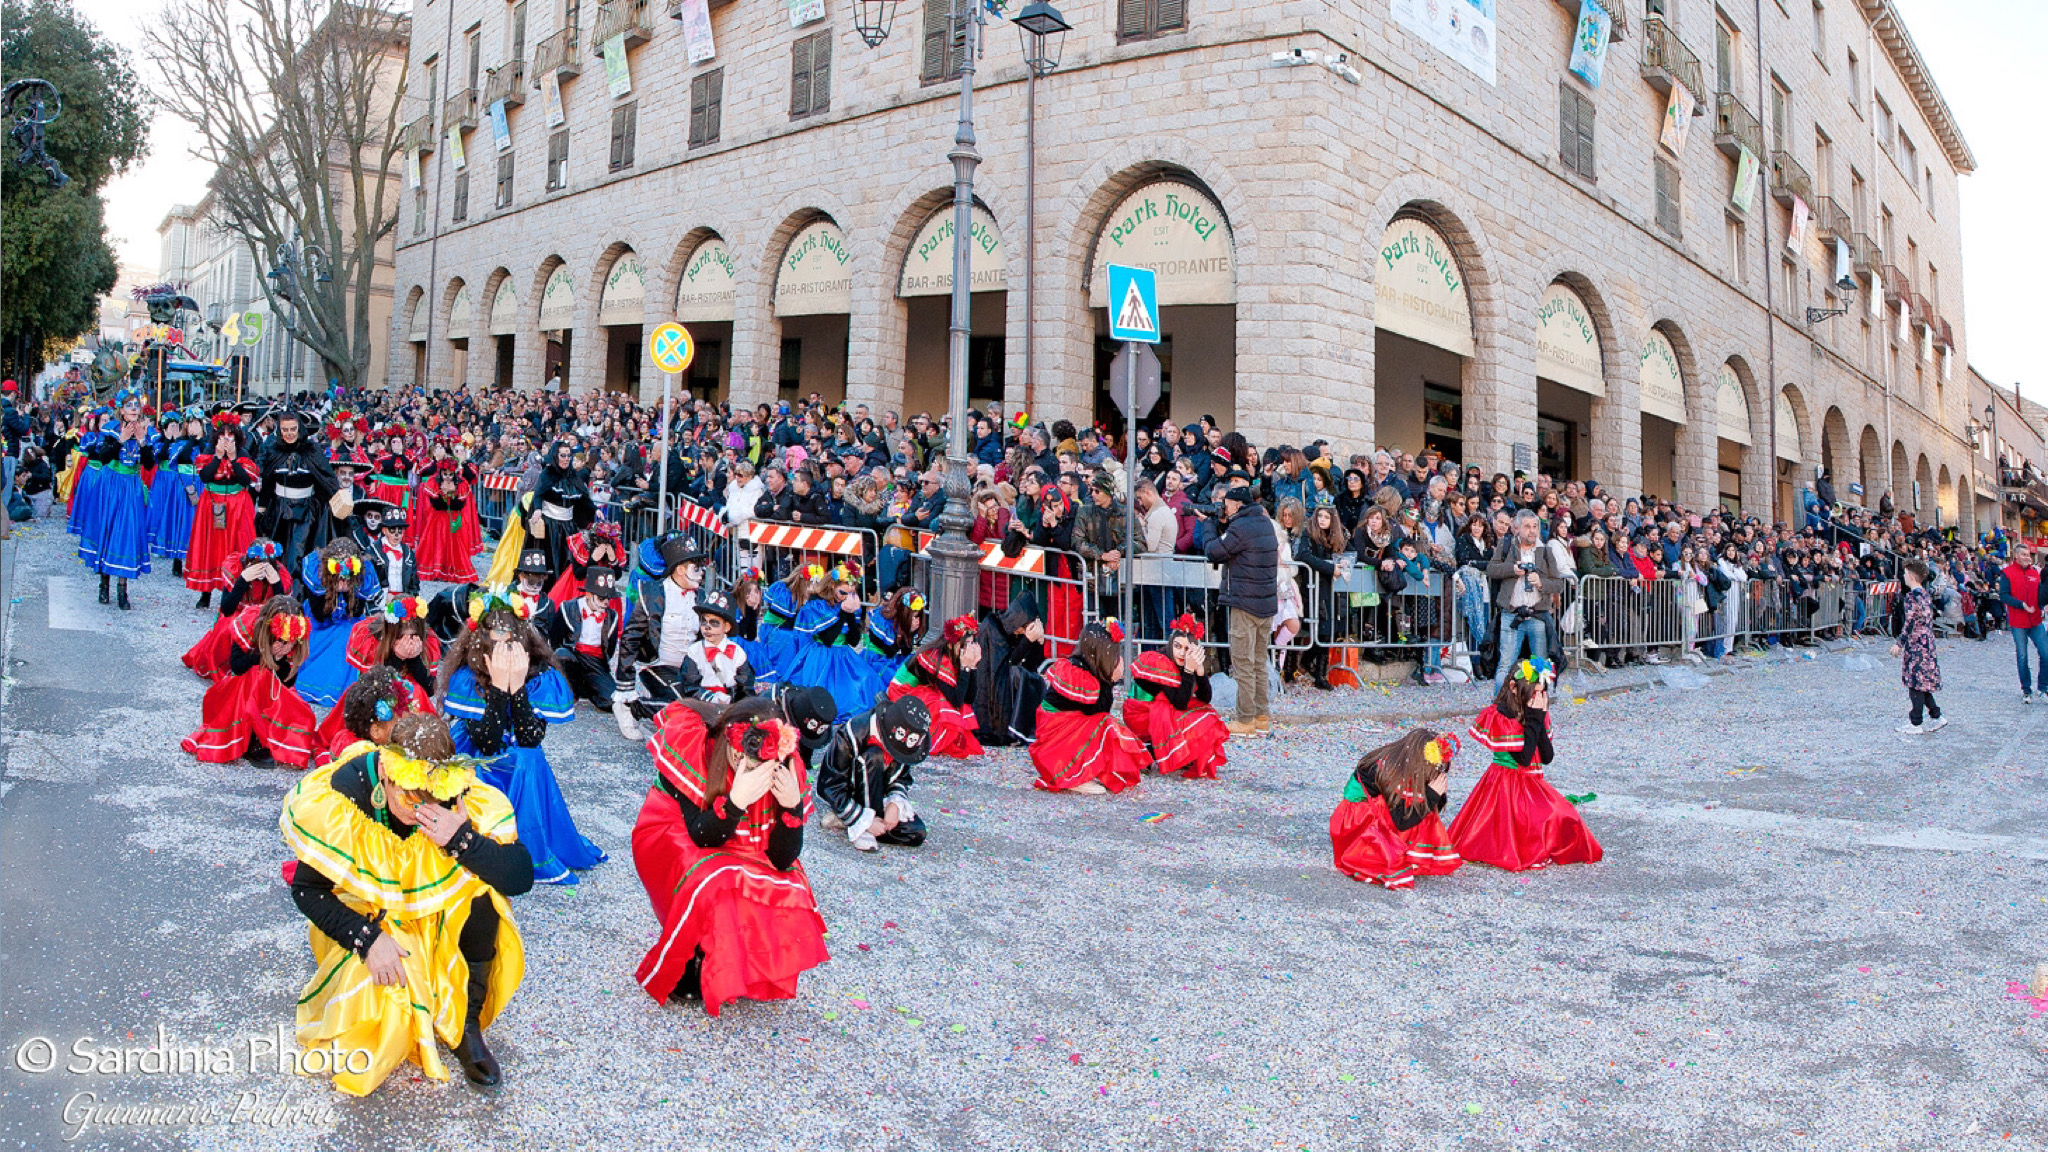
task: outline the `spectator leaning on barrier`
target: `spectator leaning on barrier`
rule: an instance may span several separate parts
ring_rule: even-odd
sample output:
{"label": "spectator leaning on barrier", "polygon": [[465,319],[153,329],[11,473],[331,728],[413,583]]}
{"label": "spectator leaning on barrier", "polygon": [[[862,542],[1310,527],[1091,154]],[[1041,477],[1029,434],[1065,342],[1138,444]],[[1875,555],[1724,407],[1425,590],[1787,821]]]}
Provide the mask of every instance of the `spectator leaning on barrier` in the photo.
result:
{"label": "spectator leaning on barrier", "polygon": [[1242,482],[1224,491],[1221,531],[1207,540],[1203,551],[1210,563],[1223,566],[1219,603],[1228,612],[1232,678],[1238,688],[1237,717],[1227,725],[1234,735],[1264,734],[1270,730],[1267,651],[1272,620],[1278,609],[1278,540],[1276,527],[1263,507],[1254,502],[1250,488]]}
{"label": "spectator leaning on barrier", "polygon": [[1524,654],[1554,659],[1552,598],[1562,593],[1566,583],[1557,566],[1555,553],[1540,540],[1540,519],[1532,512],[1525,510],[1514,515],[1512,535],[1500,543],[1487,567],[1488,577],[1499,582],[1495,603],[1499,613],[1496,688],[1504,682]]}

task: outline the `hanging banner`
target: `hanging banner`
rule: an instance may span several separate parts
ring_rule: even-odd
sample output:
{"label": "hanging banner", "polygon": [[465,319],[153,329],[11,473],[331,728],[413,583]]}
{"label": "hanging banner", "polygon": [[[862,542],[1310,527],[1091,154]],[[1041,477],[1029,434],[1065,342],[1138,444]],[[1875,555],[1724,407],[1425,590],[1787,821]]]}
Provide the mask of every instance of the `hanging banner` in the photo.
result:
{"label": "hanging banner", "polygon": [[558,73],[552,70],[543,74],[541,86],[543,92],[546,120],[549,127],[560,127],[565,121],[565,114]]}
{"label": "hanging banner", "polygon": [[1683,375],[1674,347],[1662,332],[1653,329],[1645,342],[1639,363],[1640,377],[1640,409],[1642,413],[1662,418],[1681,426],[1686,425],[1686,402]]}
{"label": "hanging banner", "polygon": [[1495,0],[1391,0],[1391,13],[1395,21],[1425,43],[1435,48],[1491,85],[1496,82],[1495,46]]}
{"label": "hanging banner", "polygon": [[606,40],[602,46],[602,51],[608,88],[611,96],[616,99],[631,94],[632,88],[629,65],[626,54],[624,33],[620,33]]}
{"label": "hanging banner", "polygon": [[1757,156],[1744,146],[1740,152],[1730,199],[1731,204],[1737,211],[1747,214],[1754,203],[1760,174],[1760,164]]}
{"label": "hanging banner", "polygon": [[466,158],[463,147],[462,135],[459,128],[450,126],[446,134],[448,153],[455,168],[459,170],[466,168]]}
{"label": "hanging banner", "polygon": [[1676,155],[1682,155],[1696,103],[1695,97],[1683,83],[1673,82],[1660,134],[1660,143]]}
{"label": "hanging banner", "polygon": [[[898,297],[950,294],[953,283],[954,211],[949,204],[931,217],[913,240],[899,282]],[[970,236],[970,291],[1004,291],[1007,287],[1006,259],[995,220],[985,208],[973,206]]]}
{"label": "hanging banner", "polygon": [[1848,243],[1838,236],[1832,241],[1833,257],[1833,283],[1839,285],[1845,282],[1853,283],[1852,274],[1852,258]]}
{"label": "hanging banner", "polygon": [[1162,180],[1137,188],[1118,203],[1106,219],[1091,259],[1089,307],[1109,308],[1107,265],[1114,264],[1153,270],[1160,306],[1235,303],[1234,247],[1227,222],[1219,206],[1204,191],[1182,181]]}
{"label": "hanging banner", "polygon": [[1382,236],[1375,260],[1375,326],[1463,356],[1475,356],[1476,348],[1470,305],[1460,266],[1449,243],[1430,224],[1410,218],[1397,219]]}
{"label": "hanging banner", "polygon": [[715,43],[708,8],[708,0],[682,0],[675,14],[681,22],[686,44],[688,61],[693,65],[712,59],[716,53]]}
{"label": "hanging banner", "polygon": [[1795,196],[1792,207],[1786,249],[1786,253],[1797,256],[1804,251],[1807,226],[1810,220],[1810,208],[1802,198]]}
{"label": "hanging banner", "polygon": [[1596,328],[1582,298],[1565,284],[1553,283],[1546,290],[1539,304],[1536,339],[1537,376],[1596,397],[1605,397],[1602,357]]}
{"label": "hanging banner", "polygon": [[421,157],[419,149],[415,147],[406,149],[406,173],[408,189],[417,189],[422,185]]}
{"label": "hanging banner", "polygon": [[1581,0],[1581,9],[1575,33],[1568,69],[1595,89],[1600,88],[1612,27],[1612,18],[1598,0]]}
{"label": "hanging banner", "polygon": [[509,149],[512,145],[505,101],[501,99],[491,103],[488,110],[496,149],[501,152]]}
{"label": "hanging banner", "polygon": [[788,0],[788,11],[791,27],[795,28],[824,18],[826,13],[824,0]]}

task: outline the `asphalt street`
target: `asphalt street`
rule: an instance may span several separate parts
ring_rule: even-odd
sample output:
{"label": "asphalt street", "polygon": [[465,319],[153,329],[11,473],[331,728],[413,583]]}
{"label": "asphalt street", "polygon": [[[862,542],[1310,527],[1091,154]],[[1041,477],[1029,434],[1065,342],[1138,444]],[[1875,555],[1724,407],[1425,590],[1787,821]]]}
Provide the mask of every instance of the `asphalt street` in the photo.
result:
{"label": "asphalt street", "polygon": [[[367,1100],[280,1068],[274,1045],[311,970],[305,927],[279,879],[278,807],[293,773],[195,764],[177,745],[197,725],[202,684],[177,659],[209,621],[164,572],[138,582],[131,614],[101,606],[59,527],[23,532],[0,716],[0,1147],[164,1149],[1296,1149],[1842,1150],[2048,1148],[2048,1004],[2023,997],[2035,964],[2048,961],[2048,709],[2020,706],[2008,641],[1942,643],[1947,730],[1914,740],[1895,735],[1906,698],[1881,648],[1749,662],[1694,689],[1586,679],[1557,707],[1555,785],[1577,796],[1605,861],[1521,876],[1474,866],[1397,894],[1349,881],[1331,868],[1326,821],[1357,754],[1417,716],[1476,712],[1478,688],[1343,694],[1239,747],[1218,782],[1160,781],[1114,798],[1039,794],[1021,753],[926,767],[917,794],[934,834],[923,849],[864,856],[814,825],[804,849],[833,952],[790,1003],[732,1005],[721,1018],[648,1000],[631,975],[656,926],[632,867],[628,834],[652,773],[648,758],[587,707],[546,743],[573,814],[612,858],[573,888],[542,888],[514,903],[527,948],[527,982],[488,1037],[507,1079],[491,1093],[401,1072]],[[1453,779],[1454,806],[1485,763],[1469,740]],[[189,1056],[182,1071],[151,1070],[159,1035]]]}

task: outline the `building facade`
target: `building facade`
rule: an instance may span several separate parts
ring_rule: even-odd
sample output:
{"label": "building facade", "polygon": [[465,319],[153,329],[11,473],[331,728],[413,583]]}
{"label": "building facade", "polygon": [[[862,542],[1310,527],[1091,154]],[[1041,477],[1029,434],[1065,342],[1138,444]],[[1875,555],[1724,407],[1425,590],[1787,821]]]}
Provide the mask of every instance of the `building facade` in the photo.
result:
{"label": "building facade", "polygon": [[[1490,471],[1534,470],[1790,518],[1821,467],[1846,500],[1875,505],[1886,491],[1925,522],[1972,523],[1957,182],[1975,160],[1889,0],[1619,0],[1612,14],[1577,0],[1329,0],[1252,6],[1211,0],[1071,0],[1061,66],[1030,89],[1017,35],[993,24],[979,66],[970,393],[1047,417],[1111,418],[1104,264],[1147,264],[1160,272],[1162,397],[1154,414],[1185,422],[1210,413],[1262,445],[1327,439],[1339,450],[1434,445]],[[682,319],[701,349],[684,383],[695,393],[749,404],[802,393],[912,410],[944,408],[958,56],[944,0],[899,5],[890,36],[872,49],[853,30],[854,0],[420,0],[411,51],[408,208],[399,221],[391,384],[660,391],[641,336],[652,323]],[[1024,236],[1027,119],[1035,137],[1035,236]]]}

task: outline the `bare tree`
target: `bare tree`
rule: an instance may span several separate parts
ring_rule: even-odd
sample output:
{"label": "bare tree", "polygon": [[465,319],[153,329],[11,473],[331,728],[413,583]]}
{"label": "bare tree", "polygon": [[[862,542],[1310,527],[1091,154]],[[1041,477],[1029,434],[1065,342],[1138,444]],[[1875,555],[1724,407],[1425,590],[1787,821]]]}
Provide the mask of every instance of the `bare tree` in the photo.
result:
{"label": "bare tree", "polygon": [[163,79],[155,94],[160,107],[197,130],[196,156],[216,167],[212,184],[221,227],[247,245],[259,269],[273,268],[287,242],[316,245],[327,257],[327,268],[305,268],[289,281],[259,276],[274,319],[321,360],[328,375],[350,388],[364,385],[371,357],[370,299],[380,242],[394,232],[401,200],[399,158],[410,18],[398,12],[396,0],[171,0],[146,41]]}

